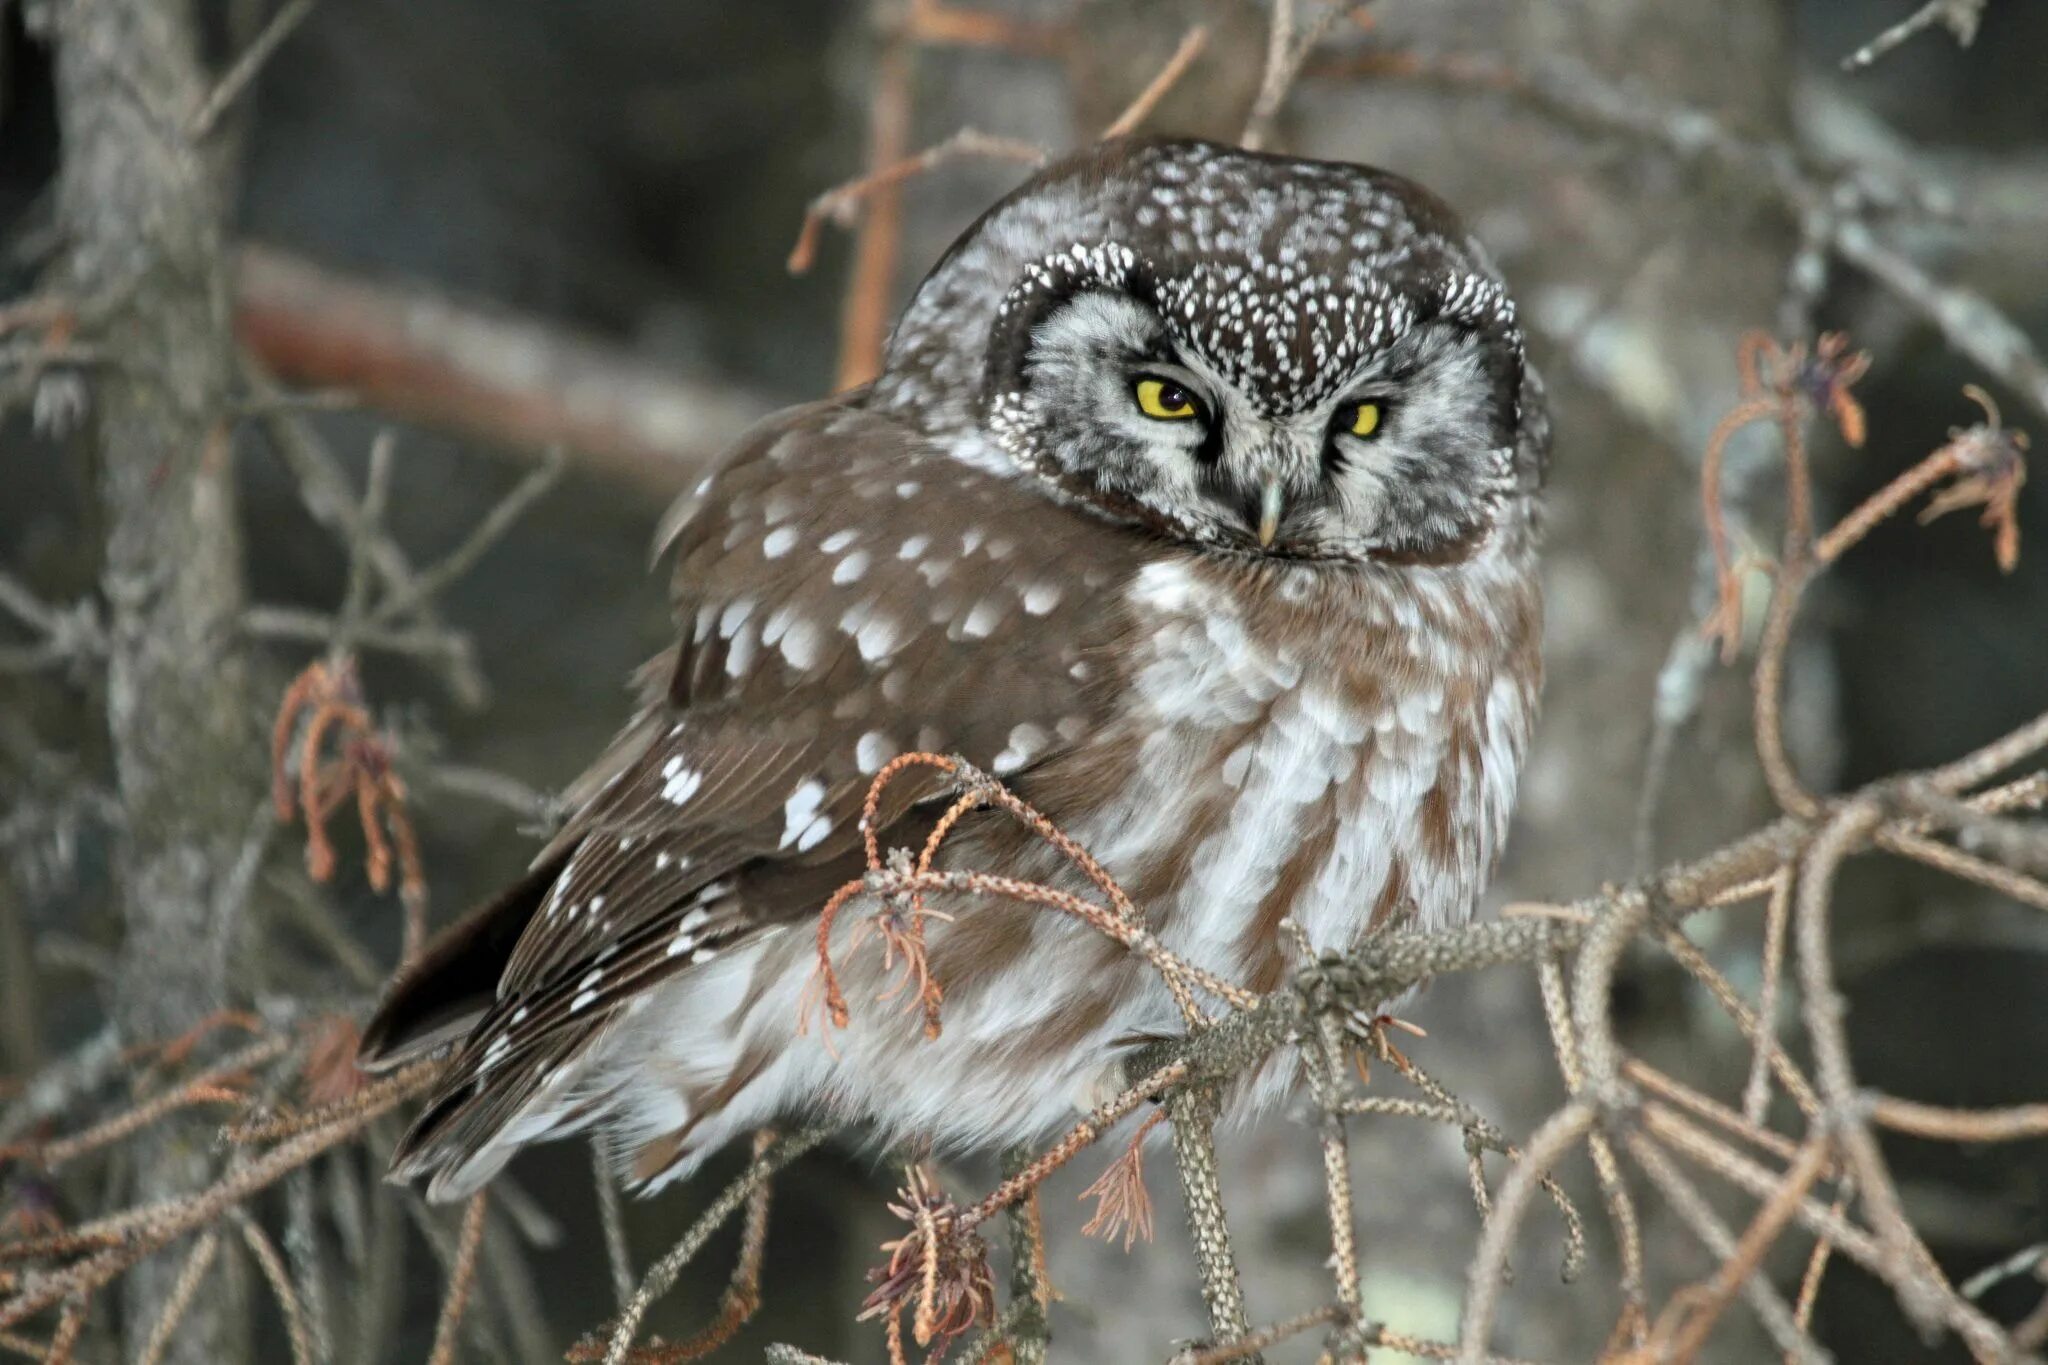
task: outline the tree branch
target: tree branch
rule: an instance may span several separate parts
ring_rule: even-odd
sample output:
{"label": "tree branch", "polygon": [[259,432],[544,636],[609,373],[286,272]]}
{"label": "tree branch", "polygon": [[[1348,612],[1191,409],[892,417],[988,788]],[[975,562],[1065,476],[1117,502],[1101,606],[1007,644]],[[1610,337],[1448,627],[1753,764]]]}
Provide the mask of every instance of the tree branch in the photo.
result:
{"label": "tree branch", "polygon": [[[57,190],[69,297],[116,299],[88,339],[113,357],[92,375],[100,496],[108,529],[102,587],[109,607],[108,726],[125,820],[116,871],[126,929],[113,1014],[130,1044],[172,1037],[225,999],[228,940],[246,889],[234,875],[247,826],[246,794],[257,773],[248,675],[234,629],[245,597],[231,443],[222,419],[230,377],[223,211],[212,165],[187,131],[211,84],[198,58],[191,0],[71,0],[55,8],[57,99],[64,157]],[[135,1159],[140,1196],[148,1202],[191,1191],[209,1175],[205,1147],[168,1133],[146,1139]],[[216,1296],[195,1305],[167,1362],[234,1362],[247,1347],[232,1296]],[[126,1280],[132,1354],[173,1291],[175,1268],[152,1261]]]}
{"label": "tree branch", "polygon": [[659,494],[671,494],[773,404],[731,382],[682,379],[626,350],[539,320],[445,297],[422,288],[368,283],[265,246],[244,245],[236,255],[236,331],[267,371],[295,384],[347,390],[377,409],[536,454],[567,446],[592,470]]}

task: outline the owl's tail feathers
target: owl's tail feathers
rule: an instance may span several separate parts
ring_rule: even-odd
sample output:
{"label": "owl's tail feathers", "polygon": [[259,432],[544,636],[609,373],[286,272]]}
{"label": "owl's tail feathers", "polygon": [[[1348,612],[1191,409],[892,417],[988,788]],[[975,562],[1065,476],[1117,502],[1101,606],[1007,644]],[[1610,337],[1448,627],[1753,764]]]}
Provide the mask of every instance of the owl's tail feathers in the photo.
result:
{"label": "owl's tail feathers", "polygon": [[[387,1071],[469,1040],[498,998],[500,985],[517,945],[575,850],[572,842],[545,857],[514,883],[442,931],[391,985],[363,1034],[357,1060],[365,1070]],[[431,1175],[426,1197],[437,1203],[465,1198],[495,1175],[518,1149],[577,1115],[565,1114],[556,1102],[579,1070],[572,1064],[591,1040],[585,1033],[556,1038],[537,1066],[515,1078],[462,1064],[439,1079],[426,1105],[393,1152],[389,1178],[403,1182]]]}
{"label": "owl's tail feathers", "polygon": [[466,1037],[496,999],[499,983],[521,936],[566,863],[570,849],[534,867],[526,875],[440,932],[425,948],[415,962],[393,981],[362,1036],[356,1063],[367,1071],[384,1071],[409,1062]]}
{"label": "owl's tail feathers", "polygon": [[584,1129],[597,1115],[595,1106],[576,1103],[575,1092],[595,1036],[586,1032],[558,1040],[543,1054],[523,1083],[486,1085],[481,1078],[456,1077],[445,1079],[395,1148],[386,1178],[399,1184],[430,1176],[425,1195],[431,1203],[449,1203],[466,1199],[498,1174],[511,1158],[530,1143]]}

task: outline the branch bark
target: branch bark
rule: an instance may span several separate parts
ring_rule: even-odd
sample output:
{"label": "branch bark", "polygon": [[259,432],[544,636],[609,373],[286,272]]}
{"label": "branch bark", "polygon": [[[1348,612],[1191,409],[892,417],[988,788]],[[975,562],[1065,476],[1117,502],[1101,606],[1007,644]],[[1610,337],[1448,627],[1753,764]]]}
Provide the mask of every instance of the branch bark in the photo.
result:
{"label": "branch bark", "polygon": [[[235,643],[244,594],[231,442],[222,420],[229,380],[229,332],[221,199],[213,159],[187,132],[211,85],[198,56],[191,0],[71,0],[55,7],[56,81],[64,160],[59,181],[59,211],[70,253],[63,265],[71,297],[109,300],[96,342],[110,358],[96,383],[93,458],[106,531],[102,586],[110,610],[107,721],[125,823],[115,872],[126,930],[112,1014],[130,1045],[172,1038],[224,1000],[228,938],[244,893],[234,878],[257,770],[246,667]],[[150,1204],[203,1186],[211,1168],[207,1141],[167,1125],[136,1152],[137,1200]],[[237,1360],[246,1354],[245,1318],[225,1294],[194,1304],[164,1360],[176,1365]],[[153,1260],[126,1281],[126,1314],[133,1356],[173,1293],[178,1267]]]}
{"label": "branch bark", "polygon": [[295,384],[343,389],[378,409],[530,452],[568,446],[592,469],[667,497],[774,404],[733,384],[680,378],[621,348],[549,323],[447,298],[424,289],[361,281],[266,246],[244,245],[235,256],[235,318],[241,338],[267,371]]}

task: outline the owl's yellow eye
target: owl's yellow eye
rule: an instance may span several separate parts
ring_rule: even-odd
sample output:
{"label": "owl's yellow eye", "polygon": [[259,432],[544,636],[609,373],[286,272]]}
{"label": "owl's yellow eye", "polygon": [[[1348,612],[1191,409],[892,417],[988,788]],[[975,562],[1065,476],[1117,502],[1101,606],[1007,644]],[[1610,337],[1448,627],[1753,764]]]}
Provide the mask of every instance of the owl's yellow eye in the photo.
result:
{"label": "owl's yellow eye", "polygon": [[1198,408],[1193,398],[1185,388],[1171,381],[1154,378],[1141,378],[1135,385],[1134,392],[1141,411],[1149,417],[1161,420],[1181,420],[1198,416]]}
{"label": "owl's yellow eye", "polygon": [[1373,403],[1359,403],[1354,409],[1346,429],[1351,435],[1362,438],[1372,437],[1377,431],[1381,423],[1382,411],[1380,405]]}

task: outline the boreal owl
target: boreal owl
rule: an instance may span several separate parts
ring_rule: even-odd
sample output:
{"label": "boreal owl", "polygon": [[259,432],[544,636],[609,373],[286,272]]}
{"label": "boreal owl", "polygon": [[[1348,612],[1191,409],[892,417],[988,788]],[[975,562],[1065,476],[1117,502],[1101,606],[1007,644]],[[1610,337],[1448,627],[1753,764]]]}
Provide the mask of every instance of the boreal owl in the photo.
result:
{"label": "boreal owl", "polygon": [[[1485,253],[1438,198],[1396,174],[1184,141],[1118,140],[1045,168],[972,225],[916,289],[872,385],[772,416],[744,437],[664,519],[680,640],[645,673],[641,709],[568,796],[573,815],[524,876],[443,934],[394,987],[364,1038],[368,1066],[452,1048],[452,1061],[393,1165],[445,1200],[470,1193],[527,1142],[595,1127],[638,1186],[679,1178],[736,1134],[807,1114],[863,1125],[880,1139],[975,1147],[1043,1140],[1113,1081],[1131,1042],[1180,1030],[1175,1002],[1150,966],[1077,919],[997,899],[935,895],[926,966],[945,997],[939,1036],[874,998],[890,984],[879,953],[845,951],[860,915],[842,916],[835,953],[854,1015],[828,1045],[799,1033],[822,903],[863,868],[861,807],[877,770],[910,750],[958,754],[999,778],[1099,860],[1171,952],[1255,992],[1275,988],[1297,964],[1297,932],[1321,952],[1384,929],[1446,927],[1471,916],[1501,849],[1540,686],[1537,510],[1549,425],[1509,297]],[[981,813],[951,832],[939,863],[1096,894],[1066,858],[1001,813]],[[876,832],[883,846],[919,846],[951,792],[921,768],[887,789]],[[1274,1065],[1228,1100],[1243,1115],[1289,1092],[1293,1071]]]}

